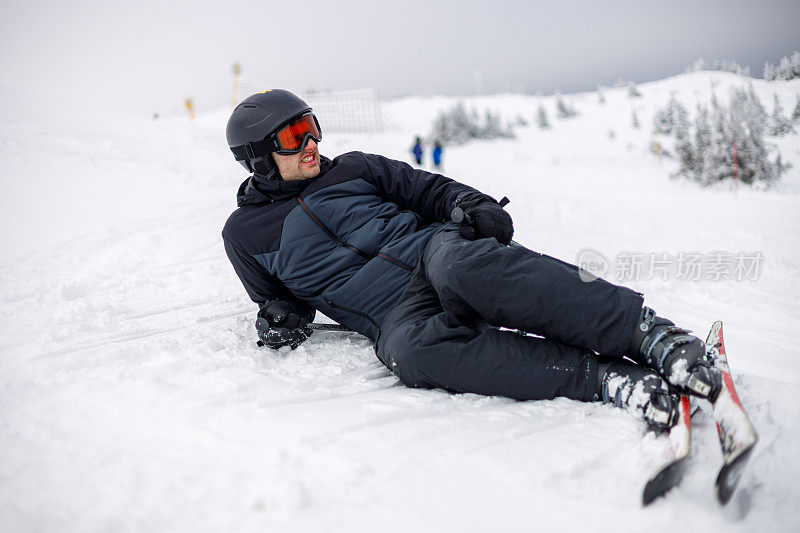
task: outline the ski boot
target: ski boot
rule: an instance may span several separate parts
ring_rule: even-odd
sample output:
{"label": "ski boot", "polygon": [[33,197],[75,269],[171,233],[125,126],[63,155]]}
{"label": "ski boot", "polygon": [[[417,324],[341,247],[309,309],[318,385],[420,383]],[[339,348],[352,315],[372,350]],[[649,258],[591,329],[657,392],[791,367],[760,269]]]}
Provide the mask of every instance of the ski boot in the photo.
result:
{"label": "ski boot", "polygon": [[675,394],[671,394],[665,380],[654,371],[621,359],[601,358],[598,369],[598,378],[596,388],[596,397],[606,403],[611,403],[643,418],[651,428],[659,430],[669,429],[677,423],[679,398]]}
{"label": "ski boot", "polygon": [[632,338],[627,355],[637,362],[660,373],[669,384],[681,392],[709,399],[713,404],[722,388],[722,376],[707,358],[705,342],[692,335],[690,331],[676,327],[673,322],[656,315],[655,311],[648,307],[643,307],[637,326]]}

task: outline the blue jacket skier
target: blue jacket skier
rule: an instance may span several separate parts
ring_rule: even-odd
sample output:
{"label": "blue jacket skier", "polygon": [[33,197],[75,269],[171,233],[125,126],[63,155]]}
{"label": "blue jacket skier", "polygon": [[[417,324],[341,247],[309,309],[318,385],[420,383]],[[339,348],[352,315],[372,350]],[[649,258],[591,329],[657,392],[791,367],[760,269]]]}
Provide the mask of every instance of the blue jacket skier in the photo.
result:
{"label": "blue jacket skier", "polygon": [[422,164],[423,154],[423,149],[421,143],[421,138],[416,136],[415,143],[412,148],[412,152],[414,156],[415,161],[418,166]]}
{"label": "blue jacket skier", "polygon": [[433,148],[432,153],[432,158],[434,169],[438,170],[442,170],[442,159],[443,149],[442,145],[440,141],[436,141]]}
{"label": "blue jacket skier", "polygon": [[[405,385],[533,400],[558,397],[609,402],[639,414],[653,427],[670,427],[676,420],[678,390],[706,397],[715,395],[721,384],[719,373],[704,361],[704,343],[643,305],[643,295],[600,279],[585,282],[575,266],[513,243],[512,218],[495,199],[459,182],[378,155],[350,152],[329,160],[318,153],[323,132],[309,105],[292,93],[277,89],[253,95],[237,105],[227,125],[227,141],[235,157],[252,175],[239,186],[236,209],[226,223],[222,234],[227,255],[251,299],[259,305],[256,326],[258,336],[269,348],[298,347],[312,332],[308,326],[317,310],[374,340],[377,356]],[[640,364],[621,359],[625,355]]]}

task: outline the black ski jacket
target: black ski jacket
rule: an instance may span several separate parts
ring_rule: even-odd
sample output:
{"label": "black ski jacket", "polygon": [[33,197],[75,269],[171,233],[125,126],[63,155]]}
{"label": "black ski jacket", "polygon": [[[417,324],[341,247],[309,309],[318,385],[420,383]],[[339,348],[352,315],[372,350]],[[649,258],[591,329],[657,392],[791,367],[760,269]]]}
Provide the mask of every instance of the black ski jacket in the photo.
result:
{"label": "black ski jacket", "polygon": [[315,178],[289,182],[273,180],[255,173],[241,185],[237,198],[239,207],[228,219],[222,233],[227,254],[250,298],[261,306],[271,300],[279,299],[291,302],[311,321],[315,309],[374,340],[386,315],[396,304],[430,237],[443,222],[449,219],[457,198],[476,195],[494,201],[472,188],[440,175],[416,169],[407,164],[376,155],[352,152],[330,160],[322,157],[322,172]]}

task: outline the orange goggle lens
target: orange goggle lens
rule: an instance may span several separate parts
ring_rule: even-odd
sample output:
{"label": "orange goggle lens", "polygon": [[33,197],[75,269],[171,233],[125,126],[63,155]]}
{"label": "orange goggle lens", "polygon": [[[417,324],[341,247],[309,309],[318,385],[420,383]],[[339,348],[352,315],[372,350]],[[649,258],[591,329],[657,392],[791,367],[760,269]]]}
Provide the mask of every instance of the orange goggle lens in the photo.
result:
{"label": "orange goggle lens", "polygon": [[300,117],[283,128],[276,133],[276,137],[279,147],[278,153],[285,152],[297,152],[301,151],[310,136],[317,142],[321,142],[321,133],[317,125],[316,119],[313,114],[308,114]]}

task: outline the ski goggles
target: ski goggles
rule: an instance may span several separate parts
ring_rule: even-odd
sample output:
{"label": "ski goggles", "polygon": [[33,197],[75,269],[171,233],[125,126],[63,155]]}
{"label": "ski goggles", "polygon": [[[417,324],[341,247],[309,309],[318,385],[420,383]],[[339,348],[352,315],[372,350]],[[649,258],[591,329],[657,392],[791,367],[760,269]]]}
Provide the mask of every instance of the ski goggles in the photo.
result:
{"label": "ski goggles", "polygon": [[315,115],[311,112],[307,112],[291,121],[270,136],[273,138],[273,152],[282,155],[291,155],[299,153],[304,149],[308,142],[309,138],[314,139],[318,144],[322,139],[321,129]]}

